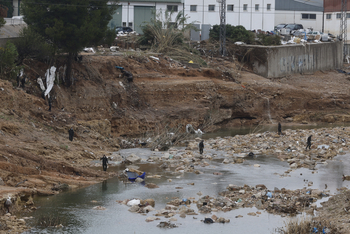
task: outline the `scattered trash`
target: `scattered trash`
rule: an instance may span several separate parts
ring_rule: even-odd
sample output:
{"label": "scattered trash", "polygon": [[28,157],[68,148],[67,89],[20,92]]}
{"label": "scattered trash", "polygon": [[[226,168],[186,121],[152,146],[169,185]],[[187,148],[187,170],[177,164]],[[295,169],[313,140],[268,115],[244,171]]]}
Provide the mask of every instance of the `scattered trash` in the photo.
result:
{"label": "scattered trash", "polygon": [[95,50],[91,47],[87,48],[86,46],[83,50],[85,52],[91,53],[95,53]]}

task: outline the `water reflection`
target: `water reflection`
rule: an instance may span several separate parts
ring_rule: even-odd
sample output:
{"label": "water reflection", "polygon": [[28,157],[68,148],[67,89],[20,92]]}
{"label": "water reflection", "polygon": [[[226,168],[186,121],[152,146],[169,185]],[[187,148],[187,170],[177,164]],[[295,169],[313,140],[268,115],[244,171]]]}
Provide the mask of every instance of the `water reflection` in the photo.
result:
{"label": "water reflection", "polygon": [[[302,168],[286,173],[289,168],[289,164],[269,155],[260,155],[248,159],[242,164],[222,164],[225,152],[212,150],[205,153],[216,154],[215,160],[210,161],[210,166],[205,167],[195,166],[195,170],[203,171],[203,174],[187,173],[177,173],[164,171],[158,163],[141,164],[139,169],[149,174],[157,174],[163,176],[159,179],[151,178],[146,179],[147,183],[155,183],[160,187],[156,189],[148,189],[141,183],[124,183],[115,178],[110,179],[89,187],[64,193],[51,197],[39,197],[35,199],[35,204],[40,208],[32,215],[36,218],[30,221],[32,226],[36,226],[36,220],[42,215],[58,216],[62,219],[62,223],[65,227],[61,229],[49,228],[34,228],[29,233],[114,233],[118,232],[131,233],[164,233],[165,231],[155,226],[161,221],[169,221],[162,216],[160,220],[149,223],[145,222],[146,216],[154,216],[154,211],[145,216],[129,212],[127,206],[121,205],[115,201],[136,198],[144,199],[151,198],[156,201],[155,209],[159,210],[164,208],[167,202],[176,197],[180,199],[194,197],[197,201],[201,196],[196,193],[217,197],[219,192],[224,191],[229,184],[254,186],[258,184],[265,184],[271,191],[275,188],[298,189],[305,188],[325,190],[325,183],[332,194],[336,193],[338,188],[350,185],[350,181],[342,181],[342,175],[349,171],[350,165],[350,155],[337,156],[326,164],[318,164],[316,171]],[[248,212],[257,212],[256,208],[247,208],[226,212],[216,212],[183,218],[176,215],[178,228],[166,231],[168,233],[232,233],[232,229],[237,233],[250,233],[269,234],[273,232],[274,228],[283,226],[285,218],[269,214],[263,211],[258,217],[247,216]],[[200,220],[213,215],[230,219],[231,223],[204,225]],[[145,158],[156,153],[146,149],[130,149],[119,152],[126,155],[134,153]],[[108,170],[122,171],[126,168],[123,164],[118,167],[112,167]],[[94,206],[104,206],[107,210],[94,210]],[[312,181],[314,186],[308,187],[307,181]],[[191,208],[197,211],[196,205],[192,204]],[[242,215],[244,218],[236,219],[236,215]],[[163,156],[164,152],[157,152],[158,156]],[[222,173],[217,176],[214,172]],[[258,163],[260,167],[253,166]]]}
{"label": "water reflection", "polygon": [[[278,130],[278,125],[276,124],[274,125],[265,125],[253,126],[237,128],[233,128],[229,129],[229,128],[215,130],[214,132],[206,133],[201,137],[204,139],[209,139],[211,138],[222,137],[240,135],[244,135],[254,133],[260,133],[268,131],[271,132],[277,132]],[[332,124],[320,123],[318,124],[310,124],[304,125],[306,124],[292,125],[293,124],[282,125],[282,131],[285,131],[287,129],[295,130],[300,129],[317,129],[322,128],[343,127],[350,126],[350,123],[336,123]]]}

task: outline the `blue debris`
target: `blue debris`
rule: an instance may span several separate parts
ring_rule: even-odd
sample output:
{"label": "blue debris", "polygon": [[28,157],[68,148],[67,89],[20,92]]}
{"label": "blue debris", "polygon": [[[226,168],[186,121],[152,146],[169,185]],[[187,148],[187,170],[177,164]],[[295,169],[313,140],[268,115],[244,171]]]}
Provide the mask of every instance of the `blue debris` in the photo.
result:
{"label": "blue debris", "polygon": [[267,192],[266,196],[269,196],[267,197],[272,198],[272,193],[271,192]]}
{"label": "blue debris", "polygon": [[312,233],[318,233],[318,230],[315,226],[312,231]]}

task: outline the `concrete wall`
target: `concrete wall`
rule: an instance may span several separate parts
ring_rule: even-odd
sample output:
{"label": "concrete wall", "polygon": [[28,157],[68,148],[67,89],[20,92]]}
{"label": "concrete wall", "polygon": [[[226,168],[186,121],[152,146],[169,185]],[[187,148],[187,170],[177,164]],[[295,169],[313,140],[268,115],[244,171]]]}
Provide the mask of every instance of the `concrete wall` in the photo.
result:
{"label": "concrete wall", "polygon": [[328,43],[320,43],[301,45],[270,46],[254,46],[244,45],[245,49],[253,48],[249,55],[249,61],[253,68],[254,72],[265,77],[270,78],[280,77],[293,74],[314,72],[320,70],[327,70],[339,68],[343,65],[343,46],[342,42],[330,42]]}

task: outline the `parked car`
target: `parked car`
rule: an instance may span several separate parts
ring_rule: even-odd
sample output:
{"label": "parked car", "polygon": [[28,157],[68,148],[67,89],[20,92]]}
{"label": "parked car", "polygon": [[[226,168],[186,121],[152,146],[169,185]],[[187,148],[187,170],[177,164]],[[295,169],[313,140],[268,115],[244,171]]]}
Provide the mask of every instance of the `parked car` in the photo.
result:
{"label": "parked car", "polygon": [[116,32],[118,35],[118,32],[129,33],[133,31],[133,29],[129,27],[125,27],[120,26],[116,27]]}
{"label": "parked car", "polygon": [[274,31],[276,32],[285,27],[287,24],[283,23],[279,24],[278,25],[274,27]]}
{"label": "parked car", "polygon": [[282,29],[280,30],[286,29],[287,34],[289,30],[289,34],[293,34],[296,30],[297,31],[301,29],[305,29],[303,27],[303,25],[299,24],[288,24]]}

